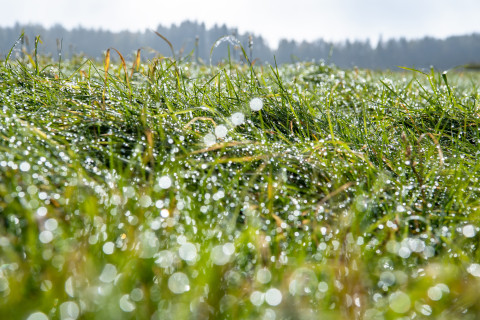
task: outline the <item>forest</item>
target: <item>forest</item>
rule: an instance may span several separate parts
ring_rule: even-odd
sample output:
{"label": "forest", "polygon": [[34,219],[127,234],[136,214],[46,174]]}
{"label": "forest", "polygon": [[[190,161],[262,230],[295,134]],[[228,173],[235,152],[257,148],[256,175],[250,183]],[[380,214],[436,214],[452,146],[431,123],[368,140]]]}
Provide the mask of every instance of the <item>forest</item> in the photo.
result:
{"label": "forest", "polygon": [[[69,30],[59,25],[48,28],[37,25],[27,25],[17,24],[11,27],[0,27],[0,56],[5,57],[21,34],[25,32],[25,37],[21,39],[21,45],[15,47],[14,54],[21,55],[22,51],[33,52],[35,45],[35,38],[39,35],[38,53],[57,57],[61,54],[64,59],[76,55],[84,55],[91,58],[102,59],[106,50],[111,47],[119,50],[126,57],[130,57],[141,47],[145,58],[161,55],[171,55],[171,51],[167,43],[157,36],[154,31],[158,32],[172,43],[177,58],[195,59],[206,64],[211,62],[216,63],[227,58],[241,62],[247,54],[251,60],[257,63],[281,64],[302,61],[322,61],[334,64],[342,68],[358,67],[362,68],[395,70],[399,66],[416,68],[420,69],[433,67],[439,70],[444,70],[464,66],[474,68],[480,66],[480,34],[476,33],[472,34],[453,36],[443,39],[428,37],[416,39],[380,39],[377,45],[367,41],[346,41],[335,43],[325,41],[321,39],[311,42],[282,39],[276,49],[271,48],[265,39],[258,35],[238,32],[237,28],[230,28],[224,25],[207,28],[204,23],[185,21],[181,24],[168,27],[160,25],[154,30],[146,30],[142,32],[95,30],[79,27]],[[228,35],[235,37],[242,45],[244,51],[232,41],[226,41],[213,48],[217,40]]]}

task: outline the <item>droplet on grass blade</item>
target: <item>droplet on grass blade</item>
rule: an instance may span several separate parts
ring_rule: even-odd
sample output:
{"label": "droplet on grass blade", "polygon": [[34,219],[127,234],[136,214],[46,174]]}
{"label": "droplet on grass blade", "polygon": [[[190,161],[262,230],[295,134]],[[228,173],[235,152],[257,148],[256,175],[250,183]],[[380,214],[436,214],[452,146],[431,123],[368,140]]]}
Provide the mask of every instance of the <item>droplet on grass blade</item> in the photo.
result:
{"label": "droplet on grass blade", "polygon": [[167,268],[171,266],[173,264],[174,256],[172,252],[168,250],[165,250],[161,251],[157,254],[155,256],[157,259],[155,261],[156,264],[163,268]]}
{"label": "droplet on grass blade", "polygon": [[260,111],[263,107],[263,103],[262,99],[258,98],[253,98],[250,102],[250,107],[252,111]]}
{"label": "droplet on grass blade", "polygon": [[135,288],[131,291],[130,295],[130,299],[137,302],[142,300],[144,296],[143,290],[139,288]]}
{"label": "droplet on grass blade", "polygon": [[467,273],[468,272],[472,275],[476,277],[480,277],[480,264],[476,263],[472,263],[467,269]]}
{"label": "droplet on grass blade", "polygon": [[29,163],[27,162],[22,162],[19,167],[21,171],[25,172],[30,170],[31,167]]}
{"label": "droplet on grass blade", "polygon": [[126,294],[122,296],[119,301],[120,308],[125,312],[131,312],[135,310],[135,305],[131,300],[130,302],[129,296],[130,295]]}
{"label": "droplet on grass blade", "polygon": [[231,257],[234,252],[234,248],[233,244],[228,243],[224,245],[218,245],[212,248],[210,256],[214,264],[219,265],[224,265],[229,262]]}
{"label": "droplet on grass blade", "polygon": [[193,261],[196,259],[197,255],[197,250],[194,244],[187,242],[188,243],[184,243],[179,249],[179,255],[183,260],[188,261]]}
{"label": "droplet on grass blade", "polygon": [[111,264],[106,264],[99,278],[100,280],[101,281],[105,283],[109,283],[113,281],[117,275],[117,270],[115,266]]}
{"label": "droplet on grass blade", "polygon": [[269,283],[272,277],[271,272],[266,268],[262,268],[257,271],[257,273],[256,277],[257,281],[263,284]]}
{"label": "droplet on grass blade", "polygon": [[173,274],[172,274],[168,280],[168,286],[171,291],[176,294],[180,294],[186,292],[190,290],[189,281],[188,276],[181,272],[177,272]]}
{"label": "droplet on grass blade", "polygon": [[71,319],[73,320],[78,318],[80,311],[79,307],[78,306],[75,302],[71,301],[63,302],[60,306],[60,316],[62,320],[65,319]]}
{"label": "droplet on grass blade", "polygon": [[40,242],[44,243],[48,243],[52,241],[53,239],[53,235],[51,231],[45,230],[40,233],[39,238]]}
{"label": "droplet on grass blade", "polygon": [[259,291],[253,291],[250,296],[250,300],[252,304],[256,306],[260,306],[264,301],[264,293],[263,293]]}
{"label": "droplet on grass blade", "polygon": [[328,291],[328,284],[325,282],[323,281],[318,283],[318,291],[324,293]]}
{"label": "droplet on grass blade", "polygon": [[411,306],[411,301],[408,295],[401,291],[397,291],[390,295],[389,300],[389,305],[392,310],[397,313],[405,313],[409,311]]}
{"label": "droplet on grass blade", "polygon": [[216,136],[214,134],[210,133],[209,133],[204,136],[203,140],[206,146],[210,146],[215,144],[216,142]]}
{"label": "droplet on grass blade", "polygon": [[427,293],[429,298],[434,301],[437,301],[441,299],[443,294],[442,289],[436,286],[434,286],[429,288]]}
{"label": "droplet on grass blade", "polygon": [[31,314],[30,315],[27,319],[28,320],[49,320],[49,319],[44,313],[40,312],[35,312]]}
{"label": "droplet on grass blade", "polygon": [[220,139],[225,138],[228,132],[228,130],[226,126],[224,125],[218,125],[215,129],[215,133],[216,137]]}
{"label": "droplet on grass blade", "polygon": [[244,114],[240,112],[235,112],[237,113],[232,114],[231,119],[232,124],[235,126],[237,126],[243,124],[245,122],[245,118]]}
{"label": "droplet on grass blade", "polygon": [[272,306],[276,306],[280,304],[282,300],[282,295],[281,291],[275,288],[270,288],[272,289],[267,290],[265,294],[265,300],[268,304]]}
{"label": "droplet on grass blade", "polygon": [[109,255],[113,254],[114,250],[114,243],[112,242],[107,242],[103,245],[103,249],[102,247],[104,253],[108,255]]}
{"label": "droplet on grass blade", "polygon": [[162,176],[158,181],[159,186],[163,189],[167,189],[172,186],[172,181],[170,177],[168,176]]}
{"label": "droplet on grass blade", "polygon": [[469,224],[470,225],[466,225],[462,228],[462,232],[465,237],[470,238],[474,237],[476,233],[476,231],[474,226]]}

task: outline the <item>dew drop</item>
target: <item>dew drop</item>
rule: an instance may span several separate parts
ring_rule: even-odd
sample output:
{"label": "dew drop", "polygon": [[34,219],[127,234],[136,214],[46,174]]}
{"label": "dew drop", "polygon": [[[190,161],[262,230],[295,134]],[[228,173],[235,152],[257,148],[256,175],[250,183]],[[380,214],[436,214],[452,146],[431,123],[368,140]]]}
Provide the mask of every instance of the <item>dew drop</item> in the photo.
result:
{"label": "dew drop", "polygon": [[472,275],[476,277],[480,277],[480,264],[474,263],[467,268],[467,272],[468,272]]}
{"label": "dew drop", "polygon": [[268,304],[272,306],[276,306],[280,304],[282,300],[282,295],[281,291],[275,288],[270,288],[272,289],[267,290],[265,294],[265,300]]}
{"label": "dew drop", "polygon": [[397,291],[390,295],[389,300],[389,305],[392,310],[397,313],[405,313],[409,311],[411,305],[411,301],[408,295],[401,291]]}
{"label": "dew drop", "polygon": [[263,284],[269,283],[272,277],[271,273],[268,269],[264,268],[257,270],[257,274],[256,277],[257,281]]}
{"label": "dew drop", "polygon": [[265,296],[262,292],[258,291],[253,291],[250,296],[250,300],[253,305],[258,306],[262,305],[264,301],[264,296]]}
{"label": "dew drop", "polygon": [[443,294],[441,288],[437,287],[438,286],[434,286],[429,288],[427,293],[429,298],[434,301],[437,301],[441,299]]}
{"label": "dew drop", "polygon": [[224,125],[217,125],[215,129],[215,134],[217,138],[222,139],[220,138],[225,138],[228,132],[228,130],[226,126]]}
{"label": "dew drop", "polygon": [[244,114],[240,112],[235,112],[237,113],[232,114],[231,119],[232,124],[235,126],[241,125],[245,122],[245,118]]}
{"label": "dew drop", "polygon": [[105,283],[109,283],[113,281],[117,275],[117,270],[115,266],[111,264],[106,264],[99,278],[100,280],[101,281]]}
{"label": "dew drop", "polygon": [[29,171],[31,167],[29,163],[27,162],[22,162],[19,167],[20,170],[24,172]]}
{"label": "dew drop", "polygon": [[158,181],[159,186],[163,189],[167,189],[171,187],[172,183],[172,181],[170,177],[168,176],[162,176]]}
{"label": "dew drop", "polygon": [[103,245],[103,249],[102,247],[104,253],[108,255],[113,254],[114,250],[114,243],[112,242],[107,242]]}
{"label": "dew drop", "polygon": [[168,282],[168,286],[171,291],[176,294],[180,294],[186,292],[190,290],[189,281],[188,276],[181,272],[176,272],[169,277]]}
{"label": "dew drop", "polygon": [[30,314],[27,320],[49,320],[49,319],[44,313],[40,312],[35,312],[31,314]]}
{"label": "dew drop", "polygon": [[79,315],[80,311],[79,307],[78,306],[75,302],[71,301],[63,302],[60,306],[60,315],[62,320],[73,319],[77,319]]}
{"label": "dew drop", "polygon": [[263,103],[262,99],[258,98],[253,98],[250,102],[250,106],[251,110],[256,111],[260,111],[263,107]]}
{"label": "dew drop", "polygon": [[179,257],[186,261],[193,261],[196,259],[197,255],[197,250],[195,245],[191,243],[187,242],[188,243],[184,243],[179,249]]}
{"label": "dew drop", "polygon": [[131,312],[135,310],[135,305],[131,300],[130,302],[129,296],[127,293],[120,298],[119,303],[121,310],[125,312]]}
{"label": "dew drop", "polygon": [[45,243],[45,244],[51,242],[53,239],[53,235],[51,231],[45,230],[40,233],[39,238],[40,242]]}
{"label": "dew drop", "polygon": [[327,292],[328,290],[328,284],[326,282],[322,281],[323,282],[319,282],[318,287],[318,291],[322,292],[323,293]]}
{"label": "dew drop", "polygon": [[156,256],[157,259],[155,261],[156,264],[163,268],[167,268],[171,266],[173,262],[174,256],[172,252],[168,250],[162,250],[164,251],[160,251]]}
{"label": "dew drop", "polygon": [[474,237],[476,233],[476,231],[474,226],[469,224],[470,225],[466,225],[462,228],[462,232],[465,237],[470,238]]}
{"label": "dew drop", "polygon": [[209,133],[204,136],[203,140],[206,146],[210,146],[215,144],[216,142],[216,136],[214,134],[210,133]]}

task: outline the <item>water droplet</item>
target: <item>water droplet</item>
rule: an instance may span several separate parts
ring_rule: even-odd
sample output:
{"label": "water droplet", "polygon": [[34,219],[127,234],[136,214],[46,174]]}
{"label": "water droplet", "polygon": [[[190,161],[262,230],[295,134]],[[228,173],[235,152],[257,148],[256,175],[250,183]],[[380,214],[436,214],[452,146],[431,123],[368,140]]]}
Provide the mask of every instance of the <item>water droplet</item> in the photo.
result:
{"label": "water droplet", "polygon": [[328,290],[328,285],[327,283],[322,281],[323,282],[319,282],[318,287],[318,291],[322,292],[323,293],[327,292]]}
{"label": "water droplet", "polygon": [[156,259],[155,263],[158,265],[163,268],[167,268],[171,266],[173,262],[174,258],[174,256],[172,252],[168,250],[162,250],[164,251],[160,251],[156,256],[157,259]]}
{"label": "water droplet", "polygon": [[263,103],[262,99],[258,98],[253,98],[250,102],[250,106],[251,110],[256,111],[260,111],[263,107]]}
{"label": "water droplet", "polygon": [[56,219],[50,218],[45,221],[45,228],[49,231],[53,231],[57,229],[58,225],[58,223]]}
{"label": "water droplet", "polygon": [[44,313],[40,312],[35,312],[31,314],[30,314],[27,320],[49,320],[49,319]]}
{"label": "water droplet", "polygon": [[422,313],[424,315],[428,316],[432,314],[432,309],[429,305],[425,304],[418,306],[418,308],[420,313]]}
{"label": "water droplet", "polygon": [[262,305],[264,301],[264,293],[263,293],[259,291],[253,291],[250,296],[250,300],[253,305],[258,306]]}
{"label": "water droplet", "polygon": [[380,281],[382,286],[391,286],[395,283],[396,279],[394,274],[393,273],[389,271],[384,271],[380,276]]}
{"label": "water droplet", "polygon": [[476,277],[480,277],[480,264],[474,263],[467,268],[467,272],[468,272],[472,275]]}
{"label": "water droplet", "polygon": [[168,282],[168,286],[171,291],[176,294],[180,294],[186,292],[190,290],[189,281],[188,276],[181,272],[176,272],[169,277]]}
{"label": "water droplet", "polygon": [[442,291],[439,287],[435,286],[429,288],[427,293],[430,299],[434,301],[437,301],[441,299],[443,294]]}
{"label": "water droplet", "polygon": [[402,258],[408,258],[410,256],[411,252],[409,248],[405,246],[402,246],[398,251],[398,255]]}
{"label": "water droplet", "polygon": [[113,281],[117,275],[117,270],[115,266],[111,264],[106,264],[99,278],[100,280],[101,281],[105,283],[109,283]]}
{"label": "water droplet", "polygon": [[217,138],[222,139],[220,138],[225,138],[228,132],[228,130],[226,126],[224,125],[217,125],[215,129],[215,134]]}
{"label": "water droplet", "polygon": [[268,269],[264,268],[260,269],[257,272],[256,278],[260,283],[265,284],[269,282],[270,282],[272,276],[270,271]]}
{"label": "water droplet", "polygon": [[274,320],[276,319],[276,315],[275,311],[269,308],[265,310],[265,314],[264,315],[263,320]]}
{"label": "water droplet", "polygon": [[80,311],[79,307],[78,306],[75,302],[71,301],[63,302],[60,306],[60,315],[62,320],[67,320],[77,319],[79,315]]}
{"label": "water droplet", "polygon": [[40,217],[42,217],[46,215],[47,213],[47,208],[45,207],[39,207],[36,212],[36,214]]}
{"label": "water droplet", "polygon": [[[138,202],[140,205],[141,206],[145,208],[149,207],[152,203],[151,197],[147,195],[143,195],[139,198]],[[167,189],[165,188],[164,188],[160,185],[163,189]]]}
{"label": "water droplet", "polygon": [[27,162],[22,162],[19,167],[21,171],[25,172],[30,170],[31,167],[29,163]]}
{"label": "water droplet", "polygon": [[237,112],[231,115],[231,121],[234,126],[242,125],[245,121],[245,117],[243,113],[239,112]]}
{"label": "water droplet", "polygon": [[72,277],[70,277],[66,280],[65,285],[65,291],[70,297],[74,297],[74,292],[73,281]]}
{"label": "water droplet", "polygon": [[472,225],[466,225],[462,228],[462,232],[465,237],[470,238],[474,237],[476,233],[475,227]]}
{"label": "water droplet", "polygon": [[226,247],[223,245],[218,245],[214,247],[213,247],[210,255],[212,260],[214,264],[219,265],[224,265],[230,261],[231,256],[230,251],[232,254],[230,246]]}
{"label": "water droplet", "polygon": [[272,289],[267,290],[265,294],[265,300],[268,304],[272,306],[276,306],[280,304],[282,300],[282,295],[281,291],[275,288],[270,288]]}
{"label": "water droplet", "polygon": [[167,189],[171,187],[172,183],[172,181],[170,177],[168,176],[162,176],[158,181],[159,186],[163,189]]}
{"label": "water droplet", "polygon": [[191,243],[187,242],[188,243],[184,243],[179,249],[179,255],[183,260],[188,261],[193,261],[196,259],[197,255],[197,250],[195,245]]}
{"label": "water droplet", "polygon": [[210,133],[209,133],[204,136],[203,140],[206,146],[210,146],[215,144],[216,142],[216,136],[214,134]]}
{"label": "water droplet", "polygon": [[392,310],[397,313],[404,313],[408,312],[411,306],[411,301],[408,295],[401,291],[397,291],[390,295],[389,300],[389,305]]}
{"label": "water droplet", "polygon": [[423,252],[425,248],[425,243],[421,240],[417,238],[409,238],[408,243],[409,248],[414,252]]}
{"label": "water droplet", "polygon": [[129,296],[130,295],[126,294],[122,296],[119,301],[119,305],[122,311],[127,312],[131,312],[135,310],[135,305],[131,300],[130,302]]}
{"label": "water droplet", "polygon": [[160,212],[161,217],[164,218],[165,218],[169,217],[169,213],[168,209],[162,209]]}
{"label": "water droplet", "polygon": [[52,241],[53,239],[53,233],[51,231],[45,230],[46,231],[42,231],[39,236],[39,240],[43,243],[48,243]]}
{"label": "water droplet", "polygon": [[114,251],[114,243],[112,242],[106,242],[103,246],[103,252],[108,255],[112,254]]}
{"label": "water droplet", "polygon": [[144,296],[143,290],[139,288],[135,288],[131,291],[130,295],[130,299],[137,302],[142,300]]}

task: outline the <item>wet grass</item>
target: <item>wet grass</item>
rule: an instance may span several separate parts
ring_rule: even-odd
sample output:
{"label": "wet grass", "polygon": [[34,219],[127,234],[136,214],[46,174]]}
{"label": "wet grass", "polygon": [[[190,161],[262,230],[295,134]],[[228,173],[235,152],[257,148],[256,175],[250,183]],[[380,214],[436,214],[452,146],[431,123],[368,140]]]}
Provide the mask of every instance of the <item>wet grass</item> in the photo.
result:
{"label": "wet grass", "polygon": [[248,66],[231,63],[212,67],[160,58],[131,68],[132,61],[103,65],[89,61],[64,61],[60,66],[47,58],[27,59],[0,61],[0,314],[2,319],[318,319],[476,319],[480,316],[479,187],[480,165],[478,161],[480,134],[478,73],[424,73],[408,70],[394,73],[363,70],[342,70],[322,64],[302,63],[280,66]]}

